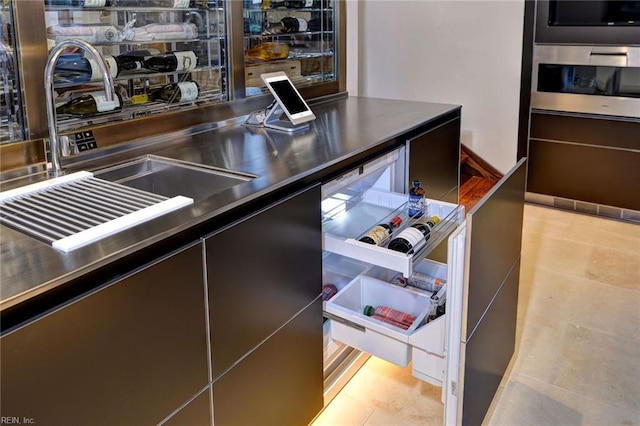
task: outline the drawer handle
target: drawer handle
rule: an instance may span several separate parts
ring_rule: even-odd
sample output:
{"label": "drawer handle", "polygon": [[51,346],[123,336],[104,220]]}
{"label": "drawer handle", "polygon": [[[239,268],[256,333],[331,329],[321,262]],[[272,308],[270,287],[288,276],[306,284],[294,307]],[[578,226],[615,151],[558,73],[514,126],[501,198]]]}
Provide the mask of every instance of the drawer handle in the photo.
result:
{"label": "drawer handle", "polygon": [[345,325],[356,329],[365,333],[366,329],[365,327],[361,325],[345,319],[325,311],[323,314],[325,317]]}

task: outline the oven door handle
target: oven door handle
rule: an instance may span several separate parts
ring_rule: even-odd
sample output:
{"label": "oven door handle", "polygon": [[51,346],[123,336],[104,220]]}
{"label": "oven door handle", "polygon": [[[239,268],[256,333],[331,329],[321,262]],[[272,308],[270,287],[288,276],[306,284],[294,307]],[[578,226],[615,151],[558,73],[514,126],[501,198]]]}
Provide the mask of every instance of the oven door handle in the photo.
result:
{"label": "oven door handle", "polygon": [[592,50],[589,54],[589,64],[594,65],[626,67],[628,64],[628,52],[604,51],[596,51]]}

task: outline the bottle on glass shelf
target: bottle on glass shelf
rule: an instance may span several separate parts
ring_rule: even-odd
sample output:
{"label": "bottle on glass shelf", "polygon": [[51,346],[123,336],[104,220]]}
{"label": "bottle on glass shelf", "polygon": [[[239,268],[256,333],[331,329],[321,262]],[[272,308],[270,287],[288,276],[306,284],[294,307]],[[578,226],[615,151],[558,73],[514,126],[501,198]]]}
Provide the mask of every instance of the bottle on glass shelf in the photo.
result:
{"label": "bottle on glass shelf", "polygon": [[420,221],[405,229],[395,238],[390,241],[388,247],[391,250],[411,254],[417,251],[425,245],[429,238],[431,230],[438,224],[440,220],[437,216],[433,216],[428,219]]}
{"label": "bottle on glass shelf", "polygon": [[424,212],[425,204],[425,190],[421,186],[420,180],[414,180],[412,183],[412,187],[409,191],[408,202],[408,213],[410,217],[416,218],[422,216]]}
{"label": "bottle on glass shelf", "polygon": [[121,32],[115,26],[106,24],[104,25],[55,25],[47,27],[47,38],[54,40],[57,43],[69,39],[80,39],[93,44],[98,43],[107,43],[120,41]]}
{"label": "bottle on glass shelf", "polygon": [[396,216],[391,219],[389,223],[382,223],[377,225],[372,228],[362,237],[358,240],[370,244],[381,245],[393,232],[396,229],[402,224],[402,219],[398,216]]}
{"label": "bottle on glass shelf", "polygon": [[197,83],[193,81],[184,81],[186,82],[172,83],[168,84],[156,90],[152,95],[152,99],[159,99],[169,103],[178,102],[190,102],[196,100],[199,94],[199,87]]}
{"label": "bottle on glass shelf", "polygon": [[45,0],[45,6],[54,6],[77,7],[89,8],[94,7],[102,7],[109,6],[109,0]]}
{"label": "bottle on glass shelf", "polygon": [[143,67],[149,70],[160,72],[187,71],[196,68],[198,62],[198,58],[195,52],[191,51],[177,51],[175,52],[169,52],[146,57],[143,60]]}
{"label": "bottle on glass shelf", "polygon": [[186,40],[198,38],[198,26],[192,23],[177,23],[165,24],[153,23],[138,27],[133,26],[134,21],[130,21],[122,31],[121,39],[129,41],[159,41]]}
{"label": "bottle on glass shelf", "polygon": [[370,305],[366,305],[363,310],[363,314],[403,329],[406,330],[416,321],[416,317],[410,314],[385,306],[380,306],[374,307]]}
{"label": "bottle on glass shelf", "polygon": [[311,8],[319,2],[318,0],[270,0],[270,8],[293,8],[297,9],[302,8]]}
{"label": "bottle on glass shelf", "polygon": [[296,17],[283,17],[279,22],[275,23],[268,23],[263,33],[267,35],[276,34],[283,34],[304,32],[308,30],[308,23],[305,19]]}
{"label": "bottle on glass shelf", "polygon": [[99,113],[115,111],[121,110],[122,106],[122,99],[118,93],[111,102],[107,101],[105,93],[103,92],[96,92],[86,93],[74,98],[62,105],[57,107],[55,111],[59,114],[66,114],[78,116],[91,116]]}
{"label": "bottle on glass shelf", "polygon": [[[54,81],[61,83],[76,83],[94,81],[100,81],[102,78],[98,65],[94,59],[84,57],[82,53],[69,53],[60,56],[54,68]],[[134,71],[140,69],[143,63],[139,62],[124,62],[118,57],[114,57],[106,54],[103,58],[107,66],[112,77],[116,77],[124,73]]]}
{"label": "bottle on glass shelf", "polygon": [[170,8],[188,8],[193,6],[195,0],[107,0],[110,1],[112,6],[123,7],[147,7]]}

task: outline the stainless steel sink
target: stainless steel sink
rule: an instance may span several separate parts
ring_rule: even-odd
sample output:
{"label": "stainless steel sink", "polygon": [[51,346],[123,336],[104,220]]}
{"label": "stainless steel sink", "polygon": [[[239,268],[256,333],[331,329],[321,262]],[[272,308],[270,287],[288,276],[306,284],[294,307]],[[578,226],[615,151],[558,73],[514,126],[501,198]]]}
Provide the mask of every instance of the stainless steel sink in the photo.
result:
{"label": "stainless steel sink", "polygon": [[95,176],[102,179],[156,194],[171,197],[179,195],[191,198],[196,202],[246,181],[253,179],[256,175],[182,161],[158,156],[148,155],[127,162],[94,172]]}
{"label": "stainless steel sink", "polygon": [[149,220],[186,206],[256,177],[248,174],[155,156],[145,156],[92,173],[83,171],[0,192],[0,223],[49,244],[54,248],[66,253],[108,236]]}

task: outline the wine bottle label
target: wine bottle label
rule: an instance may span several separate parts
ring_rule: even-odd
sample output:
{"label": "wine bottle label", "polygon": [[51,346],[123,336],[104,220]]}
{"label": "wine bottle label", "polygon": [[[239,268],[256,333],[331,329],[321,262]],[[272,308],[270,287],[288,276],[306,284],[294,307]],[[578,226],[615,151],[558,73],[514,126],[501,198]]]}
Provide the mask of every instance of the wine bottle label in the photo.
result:
{"label": "wine bottle label", "polygon": [[104,112],[111,111],[115,109],[120,106],[119,100],[117,96],[114,97],[113,102],[107,101],[106,96],[103,91],[99,93],[90,93],[90,96],[92,96],[96,104],[96,108],[97,112]]}
{"label": "wine bottle label", "polygon": [[188,0],[174,0],[173,5],[174,8],[188,8],[189,6],[190,1]]}
{"label": "wine bottle label", "polygon": [[378,225],[374,226],[371,230],[367,232],[366,236],[372,239],[376,245],[380,245],[389,234],[387,230],[387,229],[382,226]]}
{"label": "wine bottle label", "polygon": [[399,234],[397,238],[403,238],[409,242],[413,248],[414,251],[418,250],[421,246],[425,244],[424,234],[417,229],[413,227],[408,227]]}
{"label": "wine bottle label", "polygon": [[176,71],[190,70],[195,68],[197,64],[197,57],[194,51],[180,51],[178,52],[173,52],[177,59],[177,66]]}
{"label": "wine bottle label", "polygon": [[83,7],[104,7],[106,4],[106,0],[84,0],[83,5]]}
{"label": "wine bottle label", "polygon": [[298,21],[298,32],[304,32],[308,30],[308,22],[304,19],[300,18],[296,18]]}
{"label": "wine bottle label", "polygon": [[[304,2],[304,6],[302,7],[309,8],[313,6],[313,0],[305,0]],[[306,29],[304,30],[300,30],[302,31],[306,31]]]}
{"label": "wine bottle label", "polygon": [[199,89],[195,82],[181,82],[177,84],[181,94],[180,101],[182,102],[195,100],[198,96]]}
{"label": "wine bottle label", "polygon": [[[87,58],[91,68],[91,72],[90,81],[98,81],[102,80],[102,77],[99,66],[95,60],[91,58]],[[114,58],[110,56],[105,56],[104,59],[110,74],[114,79],[118,73],[118,66]]]}

